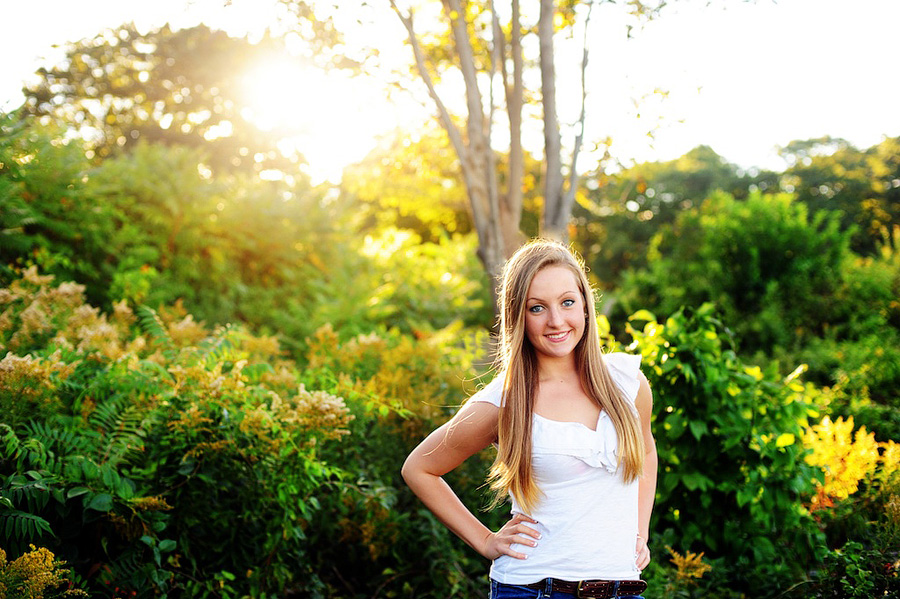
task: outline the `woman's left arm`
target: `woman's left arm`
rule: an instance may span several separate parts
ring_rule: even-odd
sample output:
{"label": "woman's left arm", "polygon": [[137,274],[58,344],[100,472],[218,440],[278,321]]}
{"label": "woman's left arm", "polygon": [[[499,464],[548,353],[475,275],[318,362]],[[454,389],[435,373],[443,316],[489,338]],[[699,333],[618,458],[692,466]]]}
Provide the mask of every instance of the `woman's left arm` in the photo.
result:
{"label": "woman's left arm", "polygon": [[639,534],[636,546],[636,562],[638,567],[643,570],[650,562],[650,554],[648,544],[650,519],[655,498],[657,478],[658,457],[655,442],[651,428],[652,405],[653,401],[651,389],[645,376],[640,374],[640,386],[635,402],[638,412],[642,431],[645,450],[643,473],[639,481],[639,497],[638,502]]}

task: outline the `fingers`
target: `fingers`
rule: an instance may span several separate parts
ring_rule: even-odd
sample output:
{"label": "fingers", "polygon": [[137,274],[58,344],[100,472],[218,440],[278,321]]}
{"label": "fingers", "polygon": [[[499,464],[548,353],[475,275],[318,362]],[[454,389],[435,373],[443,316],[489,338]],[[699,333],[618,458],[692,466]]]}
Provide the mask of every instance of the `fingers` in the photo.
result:
{"label": "fingers", "polygon": [[527,516],[520,514],[516,514],[494,535],[495,547],[499,553],[518,559],[527,559],[527,554],[517,551],[512,548],[515,544],[531,547],[536,547],[541,536],[540,532],[534,527],[528,524],[538,525],[537,521]]}
{"label": "fingers", "polygon": [[514,558],[524,560],[528,558],[527,554],[517,552],[511,549],[511,546],[507,546],[506,549],[501,551],[502,554],[507,555]]}
{"label": "fingers", "polygon": [[[538,525],[537,521],[529,517],[516,515],[508,524],[513,525],[512,528],[517,534],[523,534],[531,537],[536,540],[542,538],[540,533],[534,526],[529,526],[526,522],[531,524]],[[536,545],[536,543],[531,543],[532,547]]]}
{"label": "fingers", "polygon": [[643,552],[639,554],[636,563],[637,567],[641,570],[645,569],[649,564],[651,560],[649,550],[645,548]]}
{"label": "fingers", "polygon": [[642,570],[648,566],[650,561],[651,561],[649,548],[646,540],[639,536],[637,538],[635,553],[635,563],[638,569]]}

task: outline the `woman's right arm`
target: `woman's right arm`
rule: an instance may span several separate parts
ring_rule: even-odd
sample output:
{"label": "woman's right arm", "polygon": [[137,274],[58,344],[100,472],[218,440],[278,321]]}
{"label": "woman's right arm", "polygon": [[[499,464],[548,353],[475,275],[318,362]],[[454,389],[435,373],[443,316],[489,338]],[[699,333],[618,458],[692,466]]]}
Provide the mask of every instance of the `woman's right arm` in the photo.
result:
{"label": "woman's right arm", "polygon": [[495,533],[482,524],[464,505],[450,487],[441,477],[461,464],[467,459],[485,448],[496,440],[498,407],[486,402],[471,401],[466,403],[450,421],[433,432],[409,454],[400,472],[410,488],[436,517],[455,534],[486,558],[493,559],[504,554],[524,560],[525,555],[510,548],[513,543],[536,545],[537,532],[523,522],[536,522],[527,516],[516,515]]}

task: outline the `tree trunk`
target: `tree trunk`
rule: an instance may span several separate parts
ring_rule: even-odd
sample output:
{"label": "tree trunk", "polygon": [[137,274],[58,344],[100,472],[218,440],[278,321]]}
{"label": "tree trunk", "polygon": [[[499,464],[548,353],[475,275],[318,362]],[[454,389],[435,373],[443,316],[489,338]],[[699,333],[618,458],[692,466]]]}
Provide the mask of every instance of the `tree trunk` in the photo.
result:
{"label": "tree trunk", "polygon": [[523,53],[521,39],[521,24],[519,0],[511,0],[511,19],[510,54],[512,59],[513,71],[511,85],[506,70],[506,63],[501,53],[501,61],[510,132],[510,139],[507,193],[502,197],[501,211],[504,215],[504,240],[506,244],[506,255],[510,255],[525,241],[520,229],[520,223],[523,206],[523,196],[522,189],[524,174],[524,156],[521,139],[522,127],[522,113],[524,102],[523,63]]}
{"label": "tree trunk", "polygon": [[391,0],[391,6],[406,28],[409,42],[413,50],[418,72],[435,103],[440,121],[446,131],[458,157],[475,229],[479,240],[478,256],[492,282],[492,294],[497,287],[501,271],[506,258],[507,245],[504,240],[504,232],[510,229],[507,221],[513,218],[517,230],[520,215],[501,210],[492,150],[490,144],[490,120],[485,117],[477,77],[474,54],[465,19],[465,13],[458,0],[445,0],[443,4],[445,13],[451,24],[454,48],[465,85],[468,116],[465,137],[456,125],[436,90],[414,28],[412,13],[405,14],[397,7],[395,0]]}
{"label": "tree trunk", "polygon": [[540,50],[540,62],[545,149],[544,172],[544,214],[542,235],[561,241],[568,241],[568,232],[567,228],[569,215],[562,212],[563,196],[563,180],[561,154],[561,141],[556,102],[556,83],[553,42],[555,7],[555,0],[541,0],[538,27]]}
{"label": "tree trunk", "polygon": [[482,97],[478,85],[474,54],[465,16],[465,12],[459,0],[446,0],[444,6],[447,16],[450,20],[454,43],[465,85],[467,110],[468,160],[461,161],[462,169],[471,173],[470,179],[473,184],[469,197],[473,206],[478,205],[480,218],[476,225],[479,236],[479,255],[486,270],[493,280],[497,280],[505,260],[505,250],[493,151],[490,145],[491,120],[485,116]]}

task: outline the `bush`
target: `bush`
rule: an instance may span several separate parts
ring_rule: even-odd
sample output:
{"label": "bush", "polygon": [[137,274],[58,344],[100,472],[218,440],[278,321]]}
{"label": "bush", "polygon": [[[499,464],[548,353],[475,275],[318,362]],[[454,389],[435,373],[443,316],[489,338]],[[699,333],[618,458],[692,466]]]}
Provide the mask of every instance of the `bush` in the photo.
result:
{"label": "bush", "polygon": [[111,262],[115,250],[110,242],[115,236],[114,215],[107,204],[91,201],[84,188],[83,178],[91,166],[78,144],[65,139],[64,131],[57,128],[29,125],[14,115],[0,114],[0,242],[0,286],[8,285],[17,278],[17,271],[33,265],[64,280],[80,280],[92,302],[104,303],[107,299],[108,281],[112,274]]}
{"label": "bush", "polygon": [[802,596],[816,599],[869,599],[873,597],[896,597],[900,591],[900,574],[896,565],[900,552],[869,548],[858,542],[850,541],[843,546],[828,553],[822,571],[818,573],[817,580],[811,588],[805,590]]}
{"label": "bush", "polygon": [[892,441],[879,443],[863,426],[854,431],[854,419],[832,421],[826,417],[822,422],[811,427],[804,436],[804,443],[813,450],[806,458],[807,462],[824,470],[824,480],[817,485],[817,493],[812,502],[814,516],[826,535],[829,551],[819,569],[813,572],[810,586],[804,590],[803,597],[859,597],[892,596],[900,590],[900,499],[900,445]]}
{"label": "bush", "polygon": [[[284,360],[275,339],[251,335],[239,327],[220,327],[211,332],[177,307],[158,313],[142,308],[138,328],[127,305],[118,305],[115,323],[84,302],[82,287],[68,283],[64,294],[49,287],[50,279],[32,272],[3,292],[8,325],[0,336],[5,346],[31,349],[24,357],[9,353],[4,363],[23,370],[43,387],[41,410],[15,412],[8,409],[20,400],[24,386],[5,383],[25,376],[5,377],[0,393],[0,411],[7,423],[0,425],[0,545],[22,553],[27,543],[41,543],[71,564],[98,597],[129,593],[144,597],[180,593],[194,597],[275,593],[298,586],[313,591],[320,582],[310,565],[306,532],[320,511],[316,495],[323,487],[340,484],[344,473],[318,458],[319,449],[345,435],[350,417],[342,399],[322,391],[305,389],[292,362]],[[41,308],[41,318],[22,317],[36,302]],[[53,368],[34,365],[65,364],[65,377]]]}
{"label": "bush", "polygon": [[829,321],[822,337],[809,339],[805,346],[793,351],[776,350],[775,355],[782,361],[799,361],[809,365],[809,378],[829,390],[829,402],[822,407],[836,417],[853,417],[870,430],[882,441],[900,438],[900,356],[900,234],[900,228],[896,228],[891,236],[885,235],[876,257],[848,259],[844,269],[844,283],[836,295],[836,314]]}
{"label": "bush", "polygon": [[777,372],[743,364],[735,353],[732,337],[713,316],[713,306],[706,304],[694,311],[680,310],[661,324],[648,311],[634,314],[630,323],[646,321],[642,329],[629,325],[633,346],[644,356],[644,369],[654,393],[654,426],[660,461],[660,474],[654,520],[652,546],[669,545],[682,552],[705,552],[713,565],[711,584],[723,583],[732,589],[759,598],[776,595],[815,563],[822,546],[822,537],[803,501],[812,494],[815,471],[802,460],[806,450],[800,442],[808,416],[815,414],[807,398],[815,390],[798,382],[796,375],[783,380]]}
{"label": "bush", "polygon": [[[330,325],[321,328],[309,341],[306,377],[317,386],[346,397],[355,419],[349,424],[353,443],[336,445],[321,454],[331,463],[354,473],[355,479],[318,496],[324,511],[334,516],[320,521],[310,533],[317,558],[315,568],[328,584],[328,597],[370,597],[383,594],[389,597],[470,597],[481,593],[486,585],[487,563],[455,538],[412,494],[400,477],[400,467],[408,454],[425,435],[450,417],[475,385],[486,362],[487,332],[467,329],[459,321],[431,334],[420,330],[414,338],[395,329],[377,331],[342,341]],[[482,512],[488,498],[483,483],[492,456],[488,450],[445,477],[473,512]],[[503,513],[481,514],[489,524],[499,526]]]}
{"label": "bush", "polygon": [[737,201],[727,194],[717,193],[705,201],[699,209],[681,213],[673,226],[655,237],[648,258],[649,270],[633,272],[624,277],[621,296],[622,308],[628,313],[644,307],[663,315],[672,315],[680,306],[698,306],[706,302],[714,302],[720,310],[723,321],[732,328],[743,353],[769,352],[773,346],[795,349],[811,336],[818,336],[834,311],[834,299],[842,278],[842,268],[848,255],[849,234],[840,231],[836,215],[821,212],[810,222],[805,206],[784,194],[772,196],[753,193],[744,201]]}

